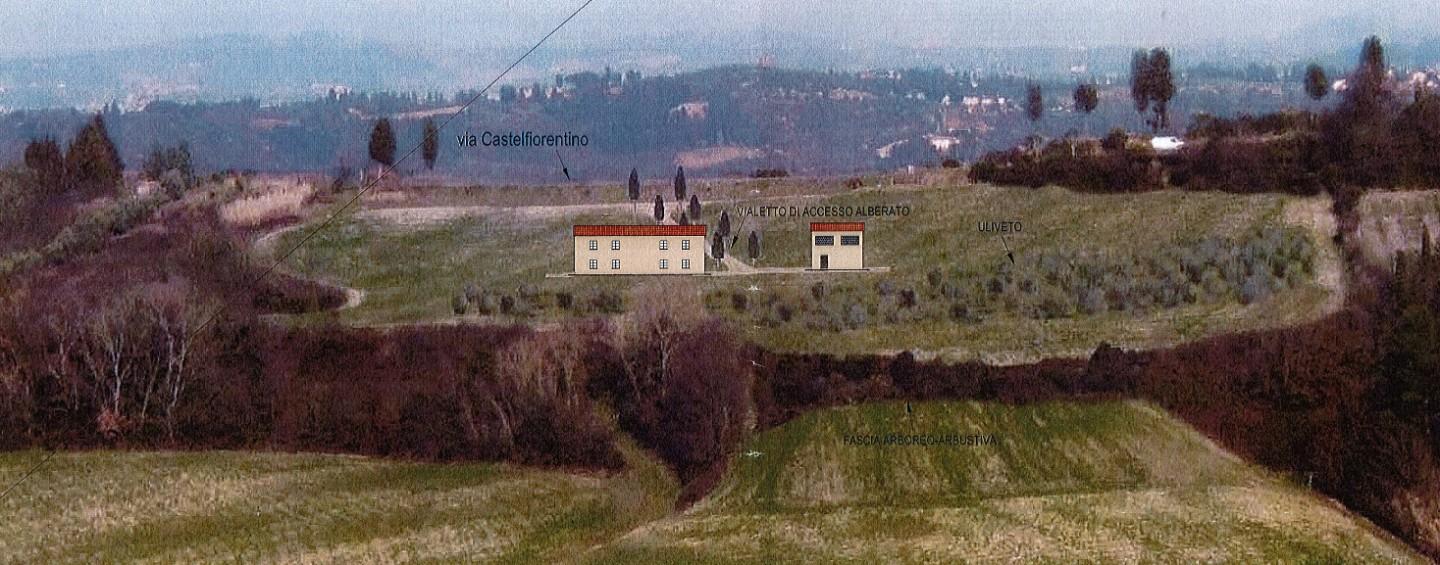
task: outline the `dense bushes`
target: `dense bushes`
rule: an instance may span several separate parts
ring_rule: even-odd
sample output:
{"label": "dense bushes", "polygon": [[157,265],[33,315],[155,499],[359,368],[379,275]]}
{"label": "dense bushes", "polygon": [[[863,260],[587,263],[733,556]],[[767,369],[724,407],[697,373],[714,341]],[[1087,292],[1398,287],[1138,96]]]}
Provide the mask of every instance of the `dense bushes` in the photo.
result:
{"label": "dense bushes", "polygon": [[619,468],[623,463],[613,443],[613,432],[595,413],[585,392],[588,373],[583,362],[591,343],[571,336],[523,335],[522,330],[461,326],[403,328],[389,331],[330,328],[303,329],[276,334],[266,355],[265,380],[273,390],[274,434],[265,439],[274,447],[442,459],[508,460],[531,464]]}
{"label": "dense bushes", "polygon": [[534,464],[616,468],[623,464],[613,443],[613,431],[596,416],[585,394],[584,342],[525,335],[519,330],[455,326],[381,331],[330,327],[287,329],[226,318],[200,329],[208,311],[167,287],[119,298],[96,309],[51,311],[43,324],[26,325],[10,315],[1,320],[6,338],[0,349],[7,376],[0,404],[5,408],[3,436],[8,449],[27,445],[298,449],[424,458],[507,460]]}
{"label": "dense bushes", "polygon": [[803,292],[784,288],[758,295],[716,290],[706,294],[706,304],[712,311],[747,318],[750,323],[767,327],[799,324],[812,331],[838,331],[873,326],[928,321],[977,323],[994,314],[1007,313],[1035,319],[1071,318],[1113,312],[1149,312],[1188,305],[1233,302],[1248,304],[1263,301],[1276,292],[1305,283],[1314,275],[1315,251],[1313,241],[1302,230],[1265,227],[1233,239],[1213,236],[1145,255],[1117,256],[1091,251],[1059,251],[1030,256],[1017,265],[1001,262],[994,271],[976,272],[959,269],[932,269],[922,280],[890,277],[816,283]]}
{"label": "dense bushes", "polygon": [[1191,190],[1208,190],[1241,193],[1273,192],[1306,195],[1320,194],[1328,185],[1325,176],[1324,156],[1318,137],[1309,131],[1272,138],[1237,138],[1218,136],[1186,147],[1177,155],[1169,157],[1163,161],[1171,184]]}
{"label": "dense bushes", "polygon": [[1127,148],[1123,146],[1113,149],[1098,147],[1092,142],[1082,143],[1077,147],[1064,140],[1051,143],[1038,153],[1018,149],[989,153],[972,166],[969,173],[972,182],[1039,187],[1049,184],[1055,184],[1085,192],[1141,192],[1163,188],[1159,176],[1150,166],[1154,154],[1147,149]]}
{"label": "dense bushes", "polygon": [[479,316],[503,315],[513,318],[526,318],[538,316],[548,311],[556,311],[576,316],[618,314],[624,312],[624,297],[620,292],[602,289],[591,289],[578,292],[542,290],[534,285],[522,285],[511,292],[482,288],[472,282],[451,298],[451,311],[458,316],[473,314]]}
{"label": "dense bushes", "polygon": [[278,274],[262,278],[212,214],[177,214],[166,224],[111,241],[97,253],[62,264],[35,268],[9,276],[0,298],[0,447],[13,448],[36,445],[226,448],[251,447],[338,451],[425,458],[510,460],[538,464],[614,468],[621,464],[609,426],[597,417],[584,393],[589,341],[554,342],[513,329],[489,329],[466,326],[379,331],[329,327],[292,329],[262,323],[257,314],[278,311],[301,312],[327,307],[345,298],[332,288]]}
{"label": "dense bushes", "polygon": [[705,315],[693,287],[669,282],[648,285],[635,290],[636,310],[614,334],[608,358],[600,361],[605,368],[592,381],[593,392],[615,406],[621,427],[657,453],[675,470],[686,487],[681,503],[693,502],[711,487],[741,439],[749,409],[751,355],[726,323]]}

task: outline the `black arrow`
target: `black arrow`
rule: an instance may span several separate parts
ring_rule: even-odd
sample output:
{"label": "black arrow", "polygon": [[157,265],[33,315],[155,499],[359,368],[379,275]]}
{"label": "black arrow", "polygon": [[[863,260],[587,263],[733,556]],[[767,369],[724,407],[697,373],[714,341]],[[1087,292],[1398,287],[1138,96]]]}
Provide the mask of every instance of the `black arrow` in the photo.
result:
{"label": "black arrow", "polygon": [[1002,242],[1006,248],[1007,256],[1013,265],[1017,264],[1013,255],[1003,234],[1001,234]]}
{"label": "black arrow", "polygon": [[562,170],[568,182],[572,180],[569,172],[563,160],[557,149],[555,153],[562,167]]}

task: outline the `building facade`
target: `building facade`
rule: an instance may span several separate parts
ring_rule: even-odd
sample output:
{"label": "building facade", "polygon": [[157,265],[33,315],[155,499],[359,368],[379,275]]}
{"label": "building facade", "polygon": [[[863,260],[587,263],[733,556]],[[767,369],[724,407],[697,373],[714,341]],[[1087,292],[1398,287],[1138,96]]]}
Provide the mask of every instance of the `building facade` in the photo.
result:
{"label": "building facade", "polygon": [[706,225],[577,225],[573,227],[574,245],[574,273],[578,275],[668,275],[699,274],[705,272],[705,238],[707,231]]}
{"label": "building facade", "polygon": [[843,223],[810,223],[811,247],[811,270],[864,270],[864,223],[855,222]]}

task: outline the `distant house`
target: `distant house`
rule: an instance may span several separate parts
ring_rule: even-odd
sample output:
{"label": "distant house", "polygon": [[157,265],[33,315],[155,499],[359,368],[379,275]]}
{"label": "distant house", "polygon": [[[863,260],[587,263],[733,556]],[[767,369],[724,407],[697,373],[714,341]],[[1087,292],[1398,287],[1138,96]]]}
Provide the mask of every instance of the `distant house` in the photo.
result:
{"label": "distant house", "polygon": [[708,114],[708,101],[694,101],[682,103],[671,109],[669,113],[691,120],[702,120],[706,118]]}
{"label": "distant house", "polygon": [[1158,152],[1172,152],[1178,150],[1186,144],[1182,139],[1172,136],[1158,136],[1151,139],[1151,148]]}
{"label": "distant house", "polygon": [[812,252],[811,270],[864,270],[863,238],[864,222],[847,222],[839,223],[817,222],[810,225]]}
{"label": "distant house", "polygon": [[577,225],[573,227],[574,249],[574,272],[579,275],[634,275],[699,274],[705,271],[705,247],[706,225]]}
{"label": "distant house", "polygon": [[950,136],[934,135],[926,135],[926,139],[935,151],[943,155],[949,155],[952,149],[960,144],[961,140],[955,137]]}

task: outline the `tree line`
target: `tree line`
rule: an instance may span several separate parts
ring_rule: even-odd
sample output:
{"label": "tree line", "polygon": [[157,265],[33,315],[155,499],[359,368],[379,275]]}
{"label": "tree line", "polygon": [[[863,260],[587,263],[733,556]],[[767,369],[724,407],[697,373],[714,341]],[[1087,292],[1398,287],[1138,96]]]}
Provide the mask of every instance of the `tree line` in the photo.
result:
{"label": "tree line", "polygon": [[96,114],[78,132],[63,152],[53,137],[47,137],[30,141],[24,150],[24,164],[36,174],[42,190],[51,194],[73,192],[88,195],[110,194],[117,190],[123,181],[124,164],[107,130],[103,116]]}

